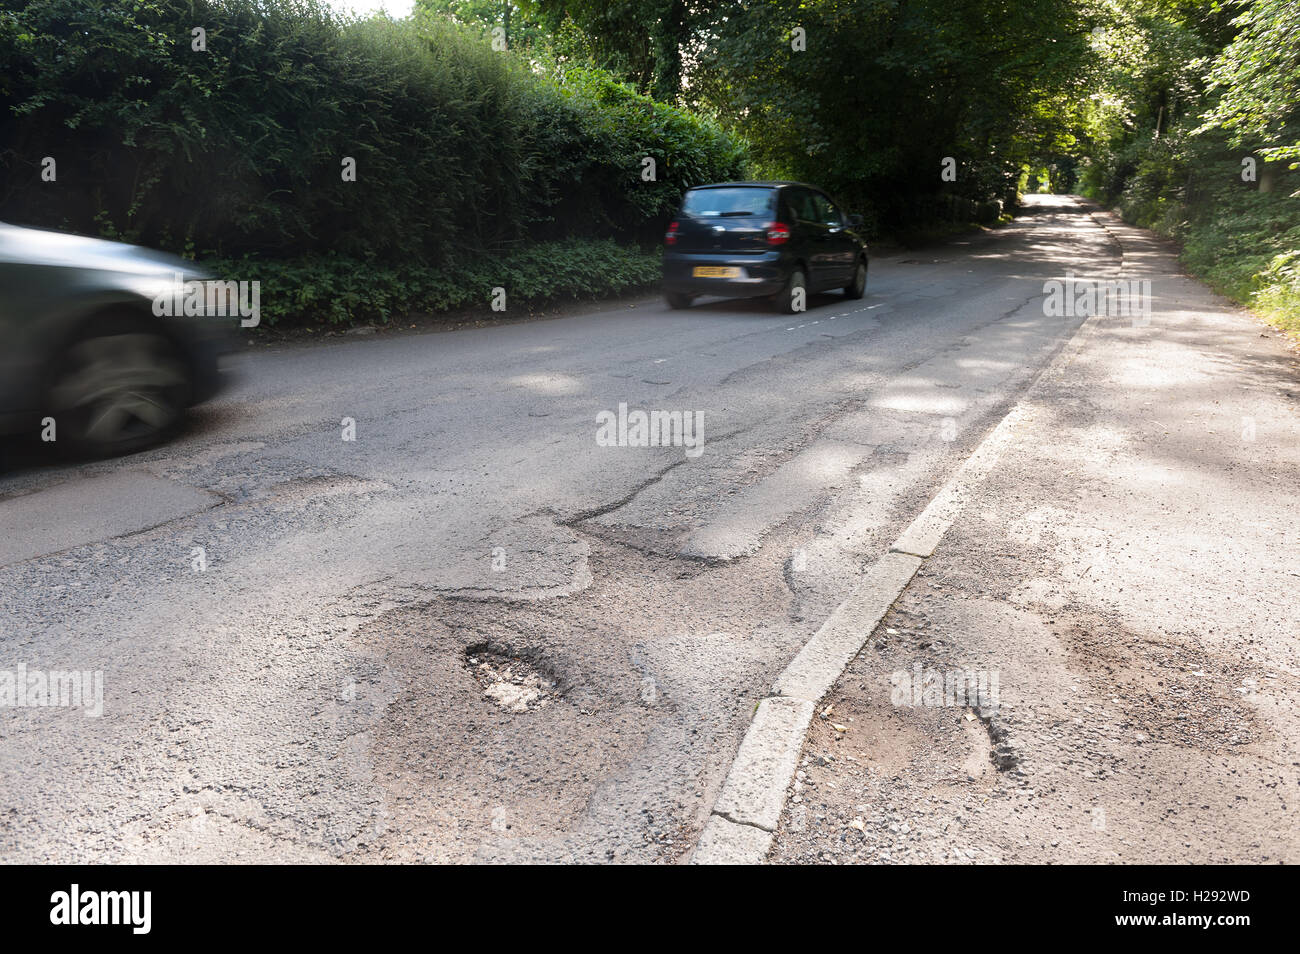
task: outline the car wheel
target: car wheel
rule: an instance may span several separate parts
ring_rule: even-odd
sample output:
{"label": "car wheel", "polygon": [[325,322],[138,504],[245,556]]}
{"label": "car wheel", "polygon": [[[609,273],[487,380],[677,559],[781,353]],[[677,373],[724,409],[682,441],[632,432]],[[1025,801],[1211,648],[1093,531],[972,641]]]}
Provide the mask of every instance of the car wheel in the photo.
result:
{"label": "car wheel", "polygon": [[[792,271],[785,288],[776,296],[776,302],[780,310],[786,314],[792,314],[799,310],[806,310],[808,293],[805,273],[801,267],[796,267]],[[796,309],[796,299],[800,299],[801,308]],[[796,293],[801,289],[802,295]]]}
{"label": "car wheel", "polygon": [[63,455],[75,457],[103,457],[135,452],[164,440],[178,429],[193,389],[188,364],[173,342],[143,319],[110,317],[93,322],[56,358],[43,414],[55,420],[55,446]]}
{"label": "car wheel", "polygon": [[844,288],[845,297],[849,299],[861,299],[865,292],[868,268],[866,262],[860,259],[856,265],[852,282]]}
{"label": "car wheel", "polygon": [[665,295],[666,300],[669,307],[675,310],[679,310],[689,308],[693,300],[693,296],[683,293],[670,292]]}

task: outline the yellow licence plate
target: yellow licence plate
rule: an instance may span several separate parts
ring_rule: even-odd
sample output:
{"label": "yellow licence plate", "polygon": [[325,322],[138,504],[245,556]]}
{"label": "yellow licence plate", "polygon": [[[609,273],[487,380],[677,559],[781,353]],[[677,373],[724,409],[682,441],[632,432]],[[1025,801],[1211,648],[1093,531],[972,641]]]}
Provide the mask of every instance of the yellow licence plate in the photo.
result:
{"label": "yellow licence plate", "polygon": [[693,277],[734,278],[741,277],[741,269],[737,267],[697,266],[693,269]]}

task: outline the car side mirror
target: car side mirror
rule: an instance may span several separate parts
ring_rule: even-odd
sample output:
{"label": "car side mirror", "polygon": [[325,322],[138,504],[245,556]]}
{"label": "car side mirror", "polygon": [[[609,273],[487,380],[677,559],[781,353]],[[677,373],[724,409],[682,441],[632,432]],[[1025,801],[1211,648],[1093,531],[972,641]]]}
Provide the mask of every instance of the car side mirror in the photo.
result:
{"label": "car side mirror", "polygon": [[849,214],[847,217],[847,221],[850,227],[855,228],[861,228],[864,224],[864,220],[861,214]]}

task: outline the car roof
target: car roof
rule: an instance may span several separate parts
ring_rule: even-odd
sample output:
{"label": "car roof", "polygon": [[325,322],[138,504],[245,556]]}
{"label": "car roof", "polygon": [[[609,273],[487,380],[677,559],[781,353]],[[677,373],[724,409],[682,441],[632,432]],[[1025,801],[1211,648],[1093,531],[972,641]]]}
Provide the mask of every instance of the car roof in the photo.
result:
{"label": "car roof", "polygon": [[696,189],[734,187],[754,187],[775,188],[790,187],[794,186],[811,189],[820,192],[825,191],[819,187],[805,183],[786,180],[762,180],[760,181],[736,181],[706,184],[690,187],[687,191]]}

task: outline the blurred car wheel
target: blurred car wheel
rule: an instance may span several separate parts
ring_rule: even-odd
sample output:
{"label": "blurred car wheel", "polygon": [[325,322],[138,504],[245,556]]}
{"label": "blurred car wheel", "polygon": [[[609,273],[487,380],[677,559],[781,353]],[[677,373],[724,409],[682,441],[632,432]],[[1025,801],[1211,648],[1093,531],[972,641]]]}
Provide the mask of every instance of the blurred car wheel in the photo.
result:
{"label": "blurred car wheel", "polygon": [[169,438],[179,427],[192,390],[191,372],[178,346],[144,320],[123,316],[89,325],[58,358],[45,403],[47,415],[55,419],[57,430],[56,448],[65,455],[77,457],[103,457],[135,452]]}

